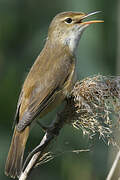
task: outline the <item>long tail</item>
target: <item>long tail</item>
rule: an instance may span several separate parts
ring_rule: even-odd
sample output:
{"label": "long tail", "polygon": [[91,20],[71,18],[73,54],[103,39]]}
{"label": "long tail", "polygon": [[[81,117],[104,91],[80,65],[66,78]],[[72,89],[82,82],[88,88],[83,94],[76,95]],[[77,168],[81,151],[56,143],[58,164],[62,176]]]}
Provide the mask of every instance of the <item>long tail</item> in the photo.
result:
{"label": "long tail", "polygon": [[15,126],[15,128],[11,144],[8,155],[6,162],[5,169],[5,174],[12,177],[12,178],[19,177],[19,176],[21,172],[23,157],[26,143],[29,133],[29,127],[26,127],[22,132],[18,132],[16,128]]}

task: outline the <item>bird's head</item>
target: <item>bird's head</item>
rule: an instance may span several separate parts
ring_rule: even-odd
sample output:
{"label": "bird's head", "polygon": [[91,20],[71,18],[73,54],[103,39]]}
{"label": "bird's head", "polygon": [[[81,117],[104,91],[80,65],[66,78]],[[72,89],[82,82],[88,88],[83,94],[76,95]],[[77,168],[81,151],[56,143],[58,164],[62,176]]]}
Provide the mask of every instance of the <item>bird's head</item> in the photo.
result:
{"label": "bird's head", "polygon": [[100,20],[96,20],[86,21],[83,20],[90,16],[91,16],[100,12],[101,11],[97,11],[92,13],[87,14],[80,12],[65,12],[57,14],[53,19],[49,27],[48,36],[48,40],[49,38],[52,42],[56,42],[61,44],[62,45],[68,45],[71,51],[74,52],[77,46],[82,33],[89,25],[95,23],[100,23],[104,21]]}

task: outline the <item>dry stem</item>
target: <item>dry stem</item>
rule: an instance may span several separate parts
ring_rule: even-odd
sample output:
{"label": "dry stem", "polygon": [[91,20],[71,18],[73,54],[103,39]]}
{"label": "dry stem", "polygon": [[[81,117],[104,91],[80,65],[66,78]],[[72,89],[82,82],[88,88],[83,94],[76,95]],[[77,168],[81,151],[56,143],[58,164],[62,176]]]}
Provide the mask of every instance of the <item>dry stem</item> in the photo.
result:
{"label": "dry stem", "polygon": [[116,168],[119,160],[120,160],[120,150],[119,150],[116,156],[111,168],[106,179],[107,180],[111,180],[115,171]]}

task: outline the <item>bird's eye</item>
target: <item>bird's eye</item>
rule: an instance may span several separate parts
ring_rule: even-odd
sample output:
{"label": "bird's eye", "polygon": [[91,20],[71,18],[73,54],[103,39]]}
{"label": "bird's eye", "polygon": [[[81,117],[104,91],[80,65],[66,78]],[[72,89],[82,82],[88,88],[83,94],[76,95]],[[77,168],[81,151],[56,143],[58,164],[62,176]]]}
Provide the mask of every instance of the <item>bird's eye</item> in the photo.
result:
{"label": "bird's eye", "polygon": [[72,23],[72,19],[71,18],[67,18],[66,20],[65,18],[65,22],[69,24]]}

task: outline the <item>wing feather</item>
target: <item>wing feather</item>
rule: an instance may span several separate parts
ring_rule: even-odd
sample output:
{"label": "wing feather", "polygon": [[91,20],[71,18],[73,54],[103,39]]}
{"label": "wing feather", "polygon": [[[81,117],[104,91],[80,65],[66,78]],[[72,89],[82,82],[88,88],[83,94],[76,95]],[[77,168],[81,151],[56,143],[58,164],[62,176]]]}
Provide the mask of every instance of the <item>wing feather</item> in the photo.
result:
{"label": "wing feather", "polygon": [[20,132],[21,131],[28,125],[31,124],[32,121],[41,113],[42,113],[42,111],[46,109],[49,105],[51,103],[54,101],[54,95],[56,90],[53,90],[50,94],[43,99],[41,103],[40,104],[40,100],[39,98],[35,101],[33,102],[35,103],[30,104],[29,109],[26,111],[24,113],[21,121],[19,121],[18,125],[17,123],[17,128]]}
{"label": "wing feather", "polygon": [[[31,69],[30,73],[29,73],[23,86],[22,92],[20,95],[19,101],[18,102],[17,109],[15,117],[17,124],[17,128],[20,132],[21,131],[27,126],[39,115],[45,110],[46,110],[49,105],[53,102],[61,89],[63,89],[65,83],[67,78],[68,78],[71,73],[73,64],[74,64],[74,61],[72,61],[73,57],[69,57],[69,59],[65,58],[58,62],[57,63],[57,59],[53,64],[50,61],[46,66],[39,67],[43,70],[41,72],[39,69],[38,77],[36,78],[35,70],[34,65]],[[32,81],[29,80],[32,79]]]}

